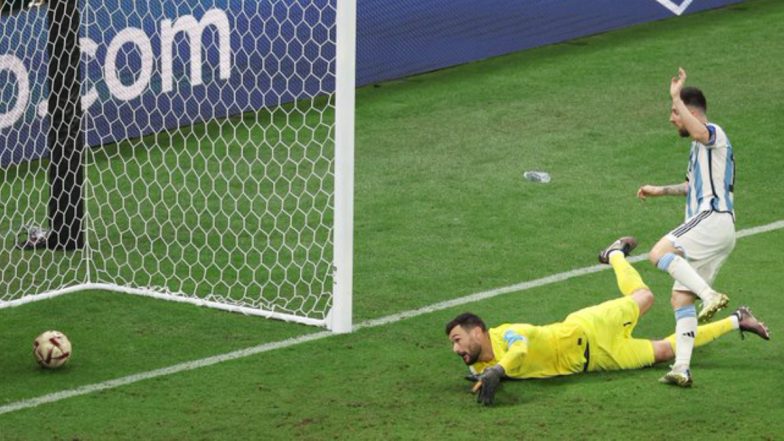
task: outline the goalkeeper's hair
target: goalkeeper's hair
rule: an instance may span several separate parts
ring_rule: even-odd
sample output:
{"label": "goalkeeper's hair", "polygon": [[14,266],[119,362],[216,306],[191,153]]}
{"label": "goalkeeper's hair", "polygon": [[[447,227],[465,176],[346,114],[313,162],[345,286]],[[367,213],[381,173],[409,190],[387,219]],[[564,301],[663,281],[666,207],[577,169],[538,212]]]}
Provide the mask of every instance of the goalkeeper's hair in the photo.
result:
{"label": "goalkeeper's hair", "polygon": [[691,106],[700,109],[703,113],[707,113],[707,102],[705,97],[703,93],[699,88],[693,87],[686,87],[681,90],[680,95],[681,99],[687,106]]}
{"label": "goalkeeper's hair", "polygon": [[482,331],[487,331],[487,326],[481,318],[474,314],[469,312],[466,312],[459,315],[451,321],[446,325],[446,334],[449,335],[452,329],[457,326],[460,325],[463,329],[468,330],[478,327],[482,329]]}

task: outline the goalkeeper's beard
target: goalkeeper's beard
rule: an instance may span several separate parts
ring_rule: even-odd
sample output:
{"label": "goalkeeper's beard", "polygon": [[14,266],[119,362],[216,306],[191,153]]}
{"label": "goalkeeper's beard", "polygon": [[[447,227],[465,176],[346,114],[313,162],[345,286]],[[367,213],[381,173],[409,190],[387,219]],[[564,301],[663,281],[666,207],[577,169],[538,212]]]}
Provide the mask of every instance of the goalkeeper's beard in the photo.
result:
{"label": "goalkeeper's beard", "polygon": [[481,347],[478,345],[469,348],[467,352],[459,352],[458,354],[463,360],[466,365],[472,365],[476,363],[479,359],[481,352]]}

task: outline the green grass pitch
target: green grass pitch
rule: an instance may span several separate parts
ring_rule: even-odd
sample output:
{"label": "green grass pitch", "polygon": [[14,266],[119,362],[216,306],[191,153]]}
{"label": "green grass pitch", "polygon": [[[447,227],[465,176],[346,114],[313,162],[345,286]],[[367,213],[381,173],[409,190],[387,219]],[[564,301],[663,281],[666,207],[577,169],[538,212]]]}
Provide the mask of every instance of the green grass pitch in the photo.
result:
{"label": "green grass pitch", "polygon": [[[784,219],[781,128],[784,117],[784,3],[776,0],[753,0],[722,9],[644,25],[359,89],[357,93],[355,257],[355,321],[360,322],[595,264],[596,252],[619,235],[636,234],[644,252],[682,219],[683,207],[679,197],[637,201],[634,191],[643,183],[676,184],[685,174],[688,147],[669,124],[668,82],[680,65],[689,72],[688,84],[701,86],[708,97],[710,118],[725,128],[735,148],[737,228],[742,230]],[[0,440],[85,440],[390,439],[410,440],[541,439],[783,439],[782,308],[784,229],[741,238],[714,286],[730,294],[732,307],[747,304],[772,327],[772,341],[732,334],[694,352],[695,387],[686,391],[656,383],[667,367],[504,383],[494,408],[482,408],[473,401],[462,362],[451,353],[442,326],[456,314],[471,309],[492,324],[512,321],[542,324],[562,319],[571,311],[618,296],[611,272],[606,271],[303,344],[0,415]],[[321,330],[309,327],[105,292],[85,292],[0,311],[0,406]],[[662,337],[673,331],[669,277],[644,261],[635,265],[657,295],[657,303],[636,329],[636,336]],[[49,373],[38,369],[30,355],[32,339],[48,327],[65,331],[74,343],[74,356],[67,368]],[[531,169],[547,169],[553,181],[545,185],[526,182],[521,173]]]}

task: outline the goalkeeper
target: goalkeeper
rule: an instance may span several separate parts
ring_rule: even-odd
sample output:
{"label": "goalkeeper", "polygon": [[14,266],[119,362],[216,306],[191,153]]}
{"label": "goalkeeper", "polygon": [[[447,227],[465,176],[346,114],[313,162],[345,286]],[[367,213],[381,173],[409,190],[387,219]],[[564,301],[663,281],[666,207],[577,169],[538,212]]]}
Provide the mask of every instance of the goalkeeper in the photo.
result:
{"label": "goalkeeper", "polygon": [[[632,332],[640,317],[653,305],[654,295],[625,257],[637,244],[633,237],[624,237],[616,241],[599,254],[599,260],[612,266],[623,297],[571,313],[563,322],[542,326],[523,324],[505,324],[489,329],[479,317],[470,313],[463,313],[447,324],[446,332],[452,344],[452,349],[469,367],[472,375],[467,378],[477,380],[473,392],[478,393],[477,401],[489,406],[493,402],[496,391],[503,377],[518,379],[542,378],[587,372],[644,368],[674,358],[676,341],[674,334],[662,340],[633,339]],[[695,347],[706,344],[735,329],[750,332],[769,340],[768,328],[753,316],[749,308],[741,307],[726,318],[697,328]]]}

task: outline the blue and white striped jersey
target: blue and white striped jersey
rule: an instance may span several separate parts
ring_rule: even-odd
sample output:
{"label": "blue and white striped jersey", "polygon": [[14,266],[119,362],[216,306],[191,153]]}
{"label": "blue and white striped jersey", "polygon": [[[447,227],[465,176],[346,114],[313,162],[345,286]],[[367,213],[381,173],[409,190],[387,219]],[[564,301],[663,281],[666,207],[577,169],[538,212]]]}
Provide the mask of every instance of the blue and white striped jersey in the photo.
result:
{"label": "blue and white striped jersey", "polygon": [[703,211],[731,212],[734,216],[733,194],[734,190],[735,168],[733,149],[723,129],[716,124],[708,123],[707,127],[710,134],[710,140],[706,145],[696,141],[692,141],[687,176],[688,185],[686,199],[685,216],[686,220]]}

